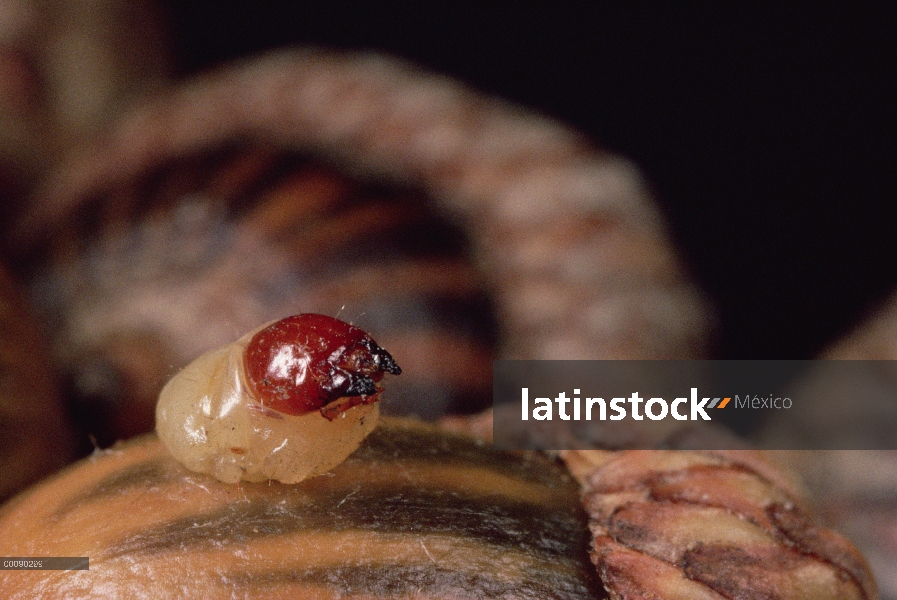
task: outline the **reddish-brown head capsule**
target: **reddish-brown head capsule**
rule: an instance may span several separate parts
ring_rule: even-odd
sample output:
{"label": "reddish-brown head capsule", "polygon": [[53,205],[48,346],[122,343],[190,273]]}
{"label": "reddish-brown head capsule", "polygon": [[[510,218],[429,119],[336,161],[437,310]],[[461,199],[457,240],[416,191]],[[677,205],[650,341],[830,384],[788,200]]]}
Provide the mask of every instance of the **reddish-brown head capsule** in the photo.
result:
{"label": "reddish-brown head capsule", "polygon": [[[291,415],[301,415],[317,410],[330,419],[358,404],[376,402],[382,390],[377,384],[386,372],[397,374],[402,372],[390,354],[378,346],[370,336],[359,328],[334,318],[320,314],[304,313],[277,321],[253,336],[245,352],[246,379],[261,405]],[[341,398],[346,398],[342,403],[330,404]]]}

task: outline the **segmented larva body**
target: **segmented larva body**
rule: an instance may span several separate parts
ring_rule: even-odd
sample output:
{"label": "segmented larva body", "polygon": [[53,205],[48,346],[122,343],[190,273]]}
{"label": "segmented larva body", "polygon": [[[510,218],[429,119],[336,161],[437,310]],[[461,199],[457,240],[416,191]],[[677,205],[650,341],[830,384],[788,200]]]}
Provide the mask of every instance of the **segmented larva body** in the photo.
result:
{"label": "segmented larva body", "polygon": [[193,471],[210,474],[224,482],[277,480],[288,484],[329,471],[352,453],[376,425],[379,414],[378,400],[382,389],[377,384],[385,374],[402,372],[391,356],[361,329],[325,315],[300,314],[267,324],[224,347],[202,355],[173,378],[161,391],[156,414],[158,435],[175,458]]}

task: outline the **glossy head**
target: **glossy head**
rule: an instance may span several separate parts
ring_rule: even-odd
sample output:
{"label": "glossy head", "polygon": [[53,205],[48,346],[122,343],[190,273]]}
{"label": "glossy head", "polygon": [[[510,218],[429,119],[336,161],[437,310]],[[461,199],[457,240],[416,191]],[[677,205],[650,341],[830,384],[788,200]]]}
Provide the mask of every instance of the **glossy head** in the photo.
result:
{"label": "glossy head", "polygon": [[334,318],[320,314],[304,313],[280,320],[260,331],[251,339],[245,354],[246,378],[259,403],[268,408],[291,415],[300,415],[319,410],[330,420],[353,405],[376,402],[382,389],[377,385],[385,373],[399,374],[401,370],[390,354],[378,346],[370,336],[359,328]]}

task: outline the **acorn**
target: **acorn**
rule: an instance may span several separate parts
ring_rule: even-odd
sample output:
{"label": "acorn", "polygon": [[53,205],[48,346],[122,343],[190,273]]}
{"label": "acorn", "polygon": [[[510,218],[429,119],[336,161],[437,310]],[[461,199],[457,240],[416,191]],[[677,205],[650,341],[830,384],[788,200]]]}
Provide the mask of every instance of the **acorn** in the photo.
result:
{"label": "acorn", "polygon": [[597,573],[589,560],[589,533],[576,482],[557,460],[536,453],[506,454],[492,450],[487,443],[417,422],[385,419],[353,455],[327,474],[290,485],[276,482],[226,484],[208,475],[194,473],[177,462],[153,436],[138,438],[97,454],[21,496],[0,511],[0,552],[5,556],[87,556],[89,571],[0,571],[0,590],[4,598],[63,597],[182,597],[200,594],[206,598],[318,598],[371,597],[592,599],[603,596]]}

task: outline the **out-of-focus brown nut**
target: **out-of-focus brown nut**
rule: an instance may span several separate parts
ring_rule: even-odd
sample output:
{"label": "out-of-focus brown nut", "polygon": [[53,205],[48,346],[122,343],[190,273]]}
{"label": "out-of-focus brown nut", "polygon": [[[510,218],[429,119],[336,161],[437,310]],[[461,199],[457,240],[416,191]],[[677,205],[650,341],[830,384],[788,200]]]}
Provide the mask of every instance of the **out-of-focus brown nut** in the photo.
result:
{"label": "out-of-focus brown nut", "polygon": [[[69,380],[121,382],[96,388],[118,390],[125,395],[100,406],[150,406],[156,390],[183,364],[262,322],[305,311],[325,313],[360,325],[389,347],[406,372],[383,408],[428,417],[487,406],[492,358],[691,358],[702,354],[711,324],[704,301],[685,276],[646,188],[634,166],[595,147],[560,124],[483,96],[452,81],[385,57],[306,50],[281,52],[222,69],[185,84],[128,115],[110,135],[63,167],[37,194],[38,207],[21,219],[10,245],[31,258],[20,268],[29,275],[33,301],[52,334],[59,362],[77,370]],[[149,347],[158,347],[162,359],[133,360]],[[100,443],[121,435],[112,428]]]}

